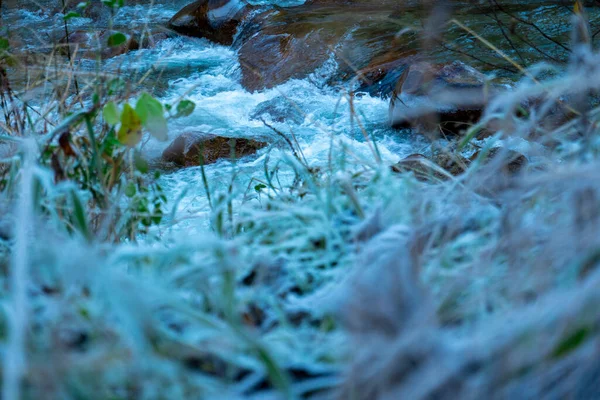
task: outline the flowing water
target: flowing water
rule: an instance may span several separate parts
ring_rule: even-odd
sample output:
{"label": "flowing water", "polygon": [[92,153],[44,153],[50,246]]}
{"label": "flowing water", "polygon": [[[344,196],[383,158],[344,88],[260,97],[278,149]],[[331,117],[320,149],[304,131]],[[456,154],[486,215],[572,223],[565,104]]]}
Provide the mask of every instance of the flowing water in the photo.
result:
{"label": "flowing water", "polygon": [[[374,152],[365,139],[365,131],[377,140],[377,148],[383,161],[390,164],[411,153],[419,152],[428,146],[424,140],[391,130],[387,124],[388,101],[360,93],[354,101],[361,123],[352,120],[347,96],[339,89],[326,86],[327,70],[336,66],[325,65],[306,79],[292,80],[272,89],[253,93],[246,91],[240,84],[240,69],[235,52],[228,47],[214,44],[206,40],[178,36],[160,41],[155,48],[134,51],[109,59],[102,67],[103,73],[122,72],[127,75],[141,77],[152,68],[162,72],[148,80],[147,89],[154,92],[163,102],[172,103],[183,97],[193,100],[196,104],[195,112],[188,117],[170,122],[169,141],[164,143],[150,140],[143,146],[148,158],[157,159],[166,146],[177,136],[186,131],[199,131],[238,137],[274,137],[274,132],[259,120],[250,119],[260,102],[275,101],[301,110],[303,122],[270,122],[274,127],[290,137],[295,137],[310,167],[323,167],[327,165],[332,141],[338,144],[335,149],[368,162],[375,162]],[[205,228],[207,221],[205,215],[209,208],[199,168],[193,167],[165,173],[161,179],[171,204],[178,200],[179,204],[176,220],[185,220],[186,231]],[[236,162],[222,161],[205,167],[211,189],[226,190],[235,171],[237,175],[234,185],[240,190],[247,188],[253,178],[264,180],[264,161],[269,156],[269,165],[275,165],[279,156],[277,151],[271,154],[265,149],[255,157],[249,157]],[[165,24],[187,1],[167,1],[160,4],[124,6],[115,17],[115,28],[137,26],[141,27],[149,21],[156,25]],[[36,36],[59,37],[63,32],[61,26],[62,14],[52,14],[52,9],[38,10],[32,9],[10,10],[6,18],[14,29],[33,32],[32,27],[36,26]],[[71,31],[91,25],[93,20],[85,18],[72,19]],[[36,47],[36,39],[31,39],[24,46]],[[277,5],[290,5],[298,2],[282,1]],[[94,69],[94,62],[90,60],[88,68]]]}

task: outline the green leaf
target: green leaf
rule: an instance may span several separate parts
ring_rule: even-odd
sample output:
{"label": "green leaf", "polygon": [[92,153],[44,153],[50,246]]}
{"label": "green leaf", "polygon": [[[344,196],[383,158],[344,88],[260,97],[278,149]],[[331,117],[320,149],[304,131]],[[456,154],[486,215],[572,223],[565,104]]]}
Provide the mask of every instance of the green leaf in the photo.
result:
{"label": "green leaf", "polygon": [[115,103],[111,101],[104,106],[103,111],[103,115],[106,122],[110,125],[116,125],[119,121],[119,112],[117,107]]}
{"label": "green leaf", "polygon": [[149,170],[149,165],[148,163],[143,157],[139,151],[136,151],[134,155],[134,164],[137,170],[142,173],[144,174],[148,172]]}
{"label": "green leaf", "polygon": [[587,327],[583,327],[576,330],[562,341],[557,346],[552,354],[553,358],[560,358],[570,353],[582,345],[591,335],[593,333],[591,329]]}
{"label": "green leaf", "polygon": [[107,42],[108,46],[113,47],[115,47],[121,45],[127,41],[127,37],[122,33],[118,32],[109,36]]}
{"label": "green leaf", "polygon": [[136,187],[134,183],[130,182],[126,187],[124,191],[124,193],[127,197],[131,198],[131,197],[135,196],[136,192]]}
{"label": "green leaf", "polygon": [[76,7],[79,9],[84,9],[88,7],[89,6],[89,2],[80,2]]}
{"label": "green leaf", "polygon": [[176,118],[181,117],[185,117],[191,115],[195,109],[196,106],[194,102],[189,100],[182,100],[177,106],[177,112],[175,116]]}
{"label": "green leaf", "polygon": [[101,150],[102,154],[103,154],[109,157],[113,157],[113,155],[114,149],[122,145],[117,139],[115,135],[114,129],[111,129],[104,139],[102,143]]}
{"label": "green leaf", "polygon": [[66,21],[67,21],[73,18],[78,18],[82,16],[78,13],[74,11],[71,11],[64,15],[63,19]]}
{"label": "green leaf", "polygon": [[120,142],[130,147],[136,146],[140,141],[142,137],[141,125],[141,121],[135,110],[128,104],[125,104],[121,116],[121,125],[117,133],[117,137]]}
{"label": "green leaf", "polygon": [[9,47],[9,43],[8,39],[4,38],[5,37],[0,37],[0,50],[8,50]]}
{"label": "green leaf", "polygon": [[139,116],[144,127],[149,131],[152,136],[161,141],[166,141],[168,138],[167,132],[168,132],[167,122],[164,113],[162,105],[160,102],[147,93],[143,93],[136,104],[136,111]]}
{"label": "green leaf", "polygon": [[118,77],[109,81],[107,87],[108,85],[108,94],[111,95],[117,93],[117,92],[125,90],[126,86],[125,82],[122,78]]}
{"label": "green leaf", "polygon": [[256,192],[260,193],[263,189],[267,188],[267,186],[266,185],[261,183],[262,184],[257,184],[254,188]]}
{"label": "green leaf", "polygon": [[89,231],[87,217],[84,206],[81,200],[76,192],[72,190],[71,194],[71,198],[73,205],[73,210],[74,224],[77,229],[89,240],[91,240],[91,232]]}
{"label": "green leaf", "polygon": [[125,1],[123,0],[102,0],[102,3],[107,6],[111,8],[118,7],[123,7],[125,3]]}

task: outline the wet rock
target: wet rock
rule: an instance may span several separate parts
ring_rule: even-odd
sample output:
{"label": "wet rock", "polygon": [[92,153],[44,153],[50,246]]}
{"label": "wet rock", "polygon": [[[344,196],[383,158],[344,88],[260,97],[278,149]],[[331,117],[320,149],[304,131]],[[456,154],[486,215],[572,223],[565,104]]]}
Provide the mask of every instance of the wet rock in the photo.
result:
{"label": "wet rock", "polygon": [[[412,64],[417,53],[423,53],[421,36],[416,32],[399,34],[403,27],[410,26],[429,15],[423,11],[421,1],[349,1],[317,0],[294,7],[285,8],[277,7],[268,11],[251,13],[240,27],[240,31],[234,42],[234,47],[238,48],[244,88],[252,91],[273,87],[293,78],[303,79],[320,67],[326,66],[323,80],[329,84],[345,84],[358,81],[359,90],[378,95],[386,96],[390,94],[405,66]],[[462,15],[468,9],[478,14],[490,12],[490,7],[467,1],[455,2]],[[426,51],[426,56],[434,54],[434,59],[445,60],[456,58],[456,53],[451,54],[441,45]],[[478,27],[485,18],[470,18],[469,22]]]}
{"label": "wet rock", "polygon": [[490,96],[489,89],[486,85],[486,76],[475,69],[461,62],[457,61],[450,64],[440,65],[435,65],[425,62],[419,62],[411,65],[404,72],[398,82],[390,102],[389,117],[391,125],[395,128],[404,128],[411,127],[433,138],[439,135],[454,135],[462,133],[474,123],[478,121]]}
{"label": "wet rock", "polygon": [[127,40],[123,43],[116,46],[109,46],[108,41],[110,36],[116,33],[111,31],[90,31],[78,30],[69,34],[68,39],[64,38],[60,40],[62,54],[67,54],[68,50],[72,54],[78,54],[84,57],[96,58],[99,53],[103,59],[110,58],[126,53],[131,50],[135,50],[140,48],[139,41],[131,35],[125,34]]}
{"label": "wet rock", "polygon": [[[303,79],[314,73],[319,83],[336,84],[358,83],[358,90],[381,96],[388,96],[406,67],[415,63],[414,57],[417,53],[437,62],[459,58],[468,59],[463,53],[468,53],[470,63],[486,70],[497,70],[494,64],[503,64],[489,57],[489,51],[463,35],[463,30],[455,26],[448,26],[448,39],[464,52],[459,52],[436,44],[424,49],[421,35],[417,32],[404,29],[417,25],[429,17],[429,8],[423,9],[421,1],[364,0],[314,0],[298,6],[286,7],[271,6],[262,8],[246,4],[244,0],[199,0],[187,6],[174,16],[169,26],[178,32],[192,36],[203,37],[221,44],[232,44],[239,56],[243,86],[251,91],[274,87],[290,79]],[[475,31],[492,30],[494,34],[500,34],[498,26],[489,23],[486,16],[497,12],[495,4],[469,0],[452,2],[455,12]],[[505,11],[516,13],[533,9],[531,3],[515,2],[505,5]],[[567,14],[549,1],[535,3],[545,4],[561,18]],[[525,46],[518,51],[532,53],[530,46]],[[455,117],[448,114],[448,123]],[[531,60],[535,62],[535,54],[531,54]],[[463,107],[461,111],[474,111]],[[461,119],[466,115],[455,115]]]}
{"label": "wet rock", "polygon": [[142,35],[140,42],[140,48],[146,49],[150,48],[154,48],[158,43],[162,41],[173,37],[174,36],[172,32],[158,31],[154,31],[156,32],[152,32]]}
{"label": "wet rock", "polygon": [[[80,14],[84,17],[89,18],[95,21],[107,21],[111,16],[111,11],[110,7],[104,4],[100,1],[89,1],[87,8],[86,6]],[[77,9],[73,10],[77,12]]]}
{"label": "wet rock", "polygon": [[75,50],[79,56],[90,58],[95,58],[100,54],[101,58],[106,59],[114,57],[135,50],[154,47],[157,43],[172,36],[172,34],[163,30],[144,32],[138,35],[123,33],[126,37],[126,41],[122,44],[115,46],[108,46],[108,38],[117,31],[101,30],[97,31],[91,30],[78,30],[69,34],[68,40],[64,37],[59,41],[61,54],[66,55],[69,48],[71,54],[75,54]]}
{"label": "wet rock", "polygon": [[227,45],[232,44],[234,35],[236,34],[238,26],[252,8],[243,0],[199,0],[188,5],[179,11],[168,23],[168,27],[179,33],[190,36],[204,38],[217,43]]}
{"label": "wet rock", "polygon": [[403,173],[412,172],[418,180],[425,181],[443,181],[449,179],[453,176],[457,176],[463,173],[468,167],[471,161],[459,155],[445,152],[440,152],[430,159],[421,154],[413,154],[406,157],[391,167],[391,170],[396,173]]}
{"label": "wet rock", "polygon": [[290,79],[303,79],[330,62],[334,66],[323,73],[323,80],[330,84],[345,83],[355,78],[358,71],[370,66],[374,59],[385,58],[390,51],[396,55],[388,60],[398,59],[400,50],[395,44],[395,36],[398,26],[388,18],[391,13],[405,7],[397,2],[393,4],[378,4],[377,8],[365,3],[341,4],[329,1],[320,1],[289,8],[279,8],[260,13],[255,13],[243,25],[234,45],[238,50],[242,74],[242,83],[245,88],[251,91],[274,87]]}
{"label": "wet rock", "polygon": [[440,151],[432,156],[432,160],[439,166],[452,175],[457,176],[465,172],[469,166],[471,161],[459,154],[447,151]]}
{"label": "wet rock", "polygon": [[[501,173],[505,175],[515,175],[522,171],[528,164],[528,160],[526,156],[519,152],[501,147],[495,147],[490,149],[488,153],[484,155],[483,163],[488,164],[495,163]],[[481,152],[479,150],[471,156],[470,161],[473,161],[477,159],[481,156]]]}
{"label": "wet rock", "polygon": [[492,199],[499,204],[511,198],[510,192],[518,187],[521,174],[529,168],[529,161],[525,155],[519,152],[502,147],[491,148],[485,155],[478,152],[471,157],[472,160],[479,159],[480,161],[479,167],[475,169],[473,174],[470,175],[470,180],[465,183],[476,193],[482,196]]}
{"label": "wet rock", "polygon": [[325,63],[329,57],[329,50],[324,44],[331,41],[331,36],[325,32],[314,31],[308,33],[304,36],[300,37],[285,33],[272,35],[258,35],[245,42],[239,51],[239,55],[242,68],[242,83],[245,88],[252,91],[267,88],[271,88],[288,80],[295,78],[299,79],[304,78]]}
{"label": "wet rock", "polygon": [[[480,151],[475,152],[469,159],[461,155],[451,151],[440,150],[434,153],[431,157],[427,157],[421,154],[413,154],[406,157],[397,163],[391,166],[391,170],[396,173],[400,173],[413,172],[418,180],[425,181],[432,181],[446,180],[454,176],[458,176],[464,173],[475,160],[479,159],[482,155]],[[487,167],[489,173],[489,168],[493,168],[494,178],[506,178],[514,176],[523,170],[528,164],[528,160],[526,156],[519,152],[501,147],[496,147],[489,150],[483,157],[480,164]]]}
{"label": "wet rock", "polygon": [[249,118],[253,120],[259,120],[263,118],[275,122],[285,123],[302,124],[305,118],[304,113],[300,110],[298,106],[293,103],[281,95],[270,100],[268,100],[257,105],[257,106]]}
{"label": "wet rock", "polygon": [[400,78],[405,71],[416,58],[416,57],[407,54],[406,58],[402,58],[390,61],[384,60],[373,60],[369,66],[358,72],[358,83],[357,92],[365,92],[373,96],[377,96],[386,98],[390,97],[393,93],[397,83]]}
{"label": "wet rock", "polygon": [[203,158],[203,164],[209,164],[214,163],[220,159],[229,159],[232,155],[232,149],[235,158],[243,157],[254,154],[258,150],[266,146],[266,143],[250,139],[238,138],[230,138],[198,132],[186,132],[175,139],[162,154],[163,161],[171,162],[181,166],[196,166],[201,164],[201,158]]}

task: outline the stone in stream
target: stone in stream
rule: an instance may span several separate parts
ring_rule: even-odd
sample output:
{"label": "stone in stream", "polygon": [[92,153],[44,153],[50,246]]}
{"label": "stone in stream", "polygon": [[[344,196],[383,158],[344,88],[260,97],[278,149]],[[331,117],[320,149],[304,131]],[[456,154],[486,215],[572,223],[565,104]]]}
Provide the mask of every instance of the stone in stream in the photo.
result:
{"label": "stone in stream", "polygon": [[60,47],[59,50],[61,54],[66,54],[68,49],[72,55],[76,53],[86,58],[95,58],[99,54],[101,58],[106,59],[121,55],[133,50],[137,50],[143,48],[149,48],[154,47],[157,42],[168,38],[171,34],[168,32],[157,30],[158,31],[145,32],[139,35],[135,34],[124,33],[126,40],[124,43],[114,46],[108,46],[109,37],[118,32],[107,30],[78,30],[70,33],[67,40],[66,36],[59,40]]}
{"label": "stone in stream", "polygon": [[199,132],[185,132],[178,137],[166,148],[162,154],[163,161],[175,163],[180,166],[196,166],[201,165],[201,156],[202,154],[204,164],[216,163],[219,159],[229,159],[232,154],[232,146],[235,158],[239,158],[254,154],[260,149],[266,146],[267,143],[245,138],[231,138]]}
{"label": "stone in stream", "polygon": [[297,104],[292,103],[292,100],[289,100],[283,96],[278,96],[274,98],[258,104],[253,112],[250,116],[250,120],[259,120],[262,118],[275,122],[284,123],[292,123],[298,125],[304,123],[305,116],[303,112]]}
{"label": "stone in stream", "polygon": [[245,0],[199,0],[185,7],[174,16],[169,23],[170,28],[185,35],[205,38],[221,44],[232,44],[238,53],[242,75],[242,84],[247,90],[254,91],[276,86],[290,79],[304,79],[331,60],[335,68],[328,69],[326,76],[329,83],[342,83],[354,78],[358,70],[369,68],[405,57],[407,40],[402,38],[402,46],[398,46],[396,35],[398,28],[397,22],[390,19],[390,15],[400,12],[408,7],[415,8],[414,2],[380,1],[375,5],[370,2],[316,0],[294,7],[278,7],[262,8],[245,4]]}
{"label": "stone in stream", "polygon": [[394,46],[398,25],[388,19],[389,14],[405,6],[399,3],[377,7],[364,3],[341,4],[330,1],[321,1],[288,8],[277,8],[253,14],[249,21],[244,23],[234,45],[238,50],[242,76],[242,84],[247,90],[254,91],[274,87],[291,79],[303,79],[317,71],[324,76],[321,80],[333,85],[353,80],[357,75],[357,71],[370,67],[374,60],[386,58],[392,61],[403,57],[407,47]]}
{"label": "stone in stream", "polygon": [[442,135],[454,135],[459,134],[467,129],[480,118],[491,94],[485,75],[473,68],[459,61],[448,64],[435,65],[425,62],[418,62],[406,68],[397,83],[390,102],[389,111],[389,119],[393,128],[403,128],[412,127],[433,138]]}
{"label": "stone in stream", "polygon": [[232,44],[234,35],[236,34],[238,26],[252,7],[247,4],[244,0],[198,0],[188,5],[175,14],[168,23],[168,27],[179,33],[190,36],[204,38],[217,43],[227,45]]}

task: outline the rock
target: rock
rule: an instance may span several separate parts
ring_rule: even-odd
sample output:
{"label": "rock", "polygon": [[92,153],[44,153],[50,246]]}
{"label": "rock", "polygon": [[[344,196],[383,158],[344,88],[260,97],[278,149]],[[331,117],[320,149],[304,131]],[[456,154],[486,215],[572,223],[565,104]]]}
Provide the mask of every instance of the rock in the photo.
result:
{"label": "rock", "polygon": [[389,117],[391,125],[395,128],[403,128],[412,127],[426,134],[436,136],[440,133],[444,135],[454,135],[459,134],[465,130],[472,124],[478,121],[488,100],[489,96],[485,75],[458,60],[450,64],[442,65],[435,65],[425,62],[419,62],[411,65],[404,72],[398,82],[390,102]]}
{"label": "rock", "polygon": [[156,43],[171,36],[168,32],[161,31],[149,32],[145,32],[140,35],[136,35],[124,33],[127,39],[123,44],[116,46],[108,46],[108,40],[111,35],[118,32],[106,30],[95,31],[91,30],[79,30],[70,33],[67,39],[63,37],[59,42],[62,46],[59,51],[66,56],[69,47],[71,54],[75,54],[76,49],[78,55],[87,58],[96,58],[98,54],[104,59],[110,58],[135,50],[154,47]]}
{"label": "rock", "polygon": [[255,120],[259,120],[263,118],[267,120],[269,119],[274,122],[300,124],[304,122],[305,117],[303,112],[298,107],[289,100],[282,96],[278,96],[270,100],[265,101],[257,105],[253,113],[251,114],[250,119]]}
{"label": "rock", "polygon": [[[240,27],[240,31],[234,42],[239,55],[243,86],[251,91],[274,87],[290,79],[301,79],[310,75],[319,67],[327,65],[324,81],[329,84],[345,84],[355,80],[359,82],[359,89],[377,95],[389,95],[404,67],[413,63],[416,53],[423,54],[422,43],[419,33],[398,34],[402,28],[429,17],[428,13],[423,11],[421,1],[363,1],[314,0],[299,6],[285,8],[279,7],[267,11],[250,13]],[[456,8],[462,15],[472,11],[483,13],[491,7],[468,1],[456,1]],[[443,60],[457,56],[441,46],[426,50],[425,56],[434,55],[434,59]],[[488,28],[481,21],[485,18],[470,18],[471,27]],[[330,60],[336,68],[328,68]]]}
{"label": "rock", "polygon": [[457,176],[465,172],[468,168],[471,162],[471,160],[464,157],[462,155],[447,151],[437,151],[432,157],[432,160],[439,166],[452,175]]}
{"label": "rock", "polygon": [[[365,3],[340,4],[332,1],[314,1],[303,5],[287,8],[278,8],[260,13],[254,13],[243,25],[234,45],[238,50],[242,74],[242,83],[245,88],[251,91],[274,87],[290,79],[303,79],[331,61],[337,68],[328,68],[324,80],[331,84],[348,82],[356,77],[356,72],[370,66],[372,61],[379,58],[384,59],[390,51],[397,56],[386,58],[390,60],[399,58],[400,48],[394,45],[398,26],[387,17],[395,10],[403,9],[404,5],[397,3],[374,7]],[[409,45],[405,41],[402,51]]]}
{"label": "rock", "polygon": [[390,61],[384,60],[373,60],[369,66],[358,72],[358,83],[357,92],[365,92],[373,96],[377,96],[387,98],[393,94],[397,82],[405,71],[416,58],[414,55],[406,55],[408,56]]}
{"label": "rock", "polygon": [[[84,17],[89,18],[96,22],[107,21],[111,16],[111,11],[110,7],[104,4],[100,1],[89,1],[87,8],[86,6],[80,14]],[[78,11],[76,8],[72,11]],[[78,3],[73,2],[77,5]]]}
{"label": "rock", "polygon": [[227,45],[232,44],[234,35],[236,34],[238,26],[252,8],[243,0],[199,0],[188,5],[179,11],[168,23],[168,27],[179,33],[190,36],[208,39],[217,43]]}
{"label": "rock", "polygon": [[[508,176],[517,174],[523,170],[528,164],[528,160],[526,156],[519,152],[501,147],[495,147],[490,149],[483,161],[484,164],[488,164],[494,162],[499,163],[500,171],[503,174]],[[479,158],[481,154],[479,150],[471,156],[470,161],[473,161]]]}
{"label": "rock", "polygon": [[[489,150],[481,161],[481,165],[470,176],[471,179],[466,183],[474,192],[482,196],[492,199],[500,204],[511,196],[506,197],[510,192],[518,187],[519,183],[519,177],[528,167],[529,162],[526,156],[519,152],[502,147],[497,147]],[[473,160],[480,158],[481,153],[477,152],[470,158]]]}
{"label": "rock", "polygon": [[239,56],[242,69],[242,84],[246,89],[253,91],[265,88],[271,88],[293,78],[301,79],[307,76],[326,62],[329,56],[329,49],[324,45],[330,38],[318,31],[313,31],[300,38],[286,33],[273,35],[256,35],[244,44],[239,51]]}
{"label": "rock", "polygon": [[470,161],[459,156],[452,155],[447,153],[445,153],[434,156],[435,162],[420,154],[413,154],[406,157],[391,167],[392,172],[399,173],[413,172],[417,179],[423,181],[443,181],[448,179],[452,176],[459,175],[465,171],[468,166]]}
{"label": "rock", "polygon": [[[442,150],[437,152],[429,158],[421,154],[413,154],[406,157],[397,163],[391,166],[391,170],[396,173],[400,173],[413,172],[418,180],[425,181],[435,181],[446,180],[453,176],[458,176],[464,173],[474,161],[480,157],[481,153],[477,151],[470,158],[466,158],[459,154],[452,152]],[[500,147],[491,148],[481,163],[499,168],[494,171],[494,178],[502,179],[511,177],[517,174],[525,168],[528,163],[526,156],[516,151]]]}
{"label": "rock", "polygon": [[[169,25],[172,29],[187,35],[206,38],[220,44],[232,44],[239,56],[243,86],[251,91],[274,87],[290,79],[304,79],[318,70],[320,83],[343,84],[358,82],[358,89],[376,95],[388,96],[392,91],[395,83],[406,68],[416,62],[415,55],[419,54],[438,63],[460,57],[486,70],[497,70],[496,63],[510,70],[511,66],[501,61],[490,60],[488,49],[463,34],[462,28],[449,24],[448,29],[454,47],[463,51],[454,51],[446,46],[433,44],[424,49],[421,35],[410,28],[429,18],[430,8],[422,6],[422,2],[415,0],[400,1],[394,0],[315,0],[293,7],[270,6],[262,8],[246,4],[245,0],[199,0],[187,6],[174,16]],[[495,4],[470,0],[452,2],[459,17],[475,31],[491,30],[490,35],[501,35],[500,28],[483,16],[497,12]],[[515,2],[505,5],[507,11],[516,14],[532,9],[531,3]],[[547,1],[541,1],[559,15],[570,17],[565,10]],[[527,44],[519,52],[529,52],[534,62],[535,56]],[[462,107],[459,111],[469,111],[469,117],[476,111]],[[455,115],[463,120],[466,115]],[[455,116],[447,113],[449,120]]]}
{"label": "rock", "polygon": [[162,41],[173,37],[175,35],[171,32],[168,32],[160,30],[152,31],[143,33],[138,40],[139,40],[139,48],[144,49],[154,48],[158,43]]}
{"label": "rock", "polygon": [[103,59],[111,58],[126,53],[131,50],[135,50],[141,48],[138,40],[131,35],[125,34],[127,40],[123,43],[117,46],[109,46],[108,41],[109,37],[117,32],[107,30],[103,31],[91,31],[78,30],[69,34],[68,39],[64,38],[58,42],[62,45],[61,53],[66,55],[69,48],[71,54],[75,54],[75,50],[81,56],[89,58],[95,58],[99,53]]}
{"label": "rock", "polygon": [[230,159],[232,152],[232,146],[234,146],[235,156],[237,158],[243,157],[254,154],[258,150],[266,146],[266,143],[244,138],[230,138],[199,132],[186,132],[175,139],[162,154],[163,161],[171,162],[181,166],[196,166],[201,164],[200,159],[202,153],[204,165],[214,163],[220,159]]}

